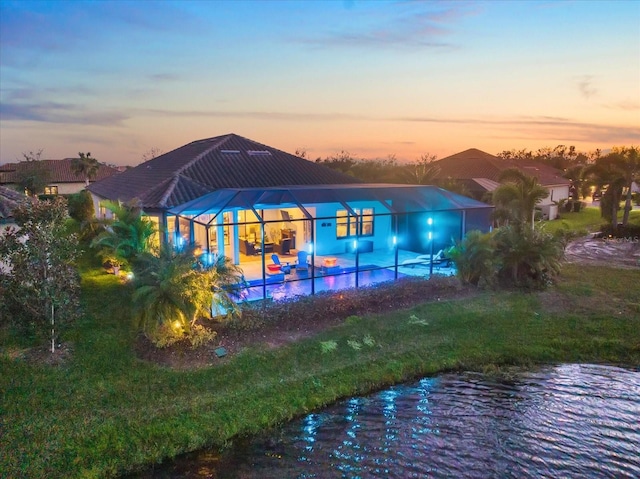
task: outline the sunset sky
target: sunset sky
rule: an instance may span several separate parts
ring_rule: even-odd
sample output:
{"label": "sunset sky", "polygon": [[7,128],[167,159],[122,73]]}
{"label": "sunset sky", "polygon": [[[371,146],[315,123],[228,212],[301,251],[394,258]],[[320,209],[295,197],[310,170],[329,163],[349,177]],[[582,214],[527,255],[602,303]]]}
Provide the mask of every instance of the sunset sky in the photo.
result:
{"label": "sunset sky", "polygon": [[327,1],[143,2],[0,1],[0,164],[18,160],[23,152],[44,148],[43,158],[72,157],[89,150],[97,160],[120,165],[136,165],[152,147],[167,152],[189,142],[232,132],[289,152],[303,147],[312,159],[345,150],[359,157],[374,158],[395,154],[399,160],[413,160],[427,152],[442,157],[473,147],[495,154],[506,149],[533,149],[564,144],[586,151],[618,145],[640,145],[640,2],[554,1],[445,2],[429,1]]}

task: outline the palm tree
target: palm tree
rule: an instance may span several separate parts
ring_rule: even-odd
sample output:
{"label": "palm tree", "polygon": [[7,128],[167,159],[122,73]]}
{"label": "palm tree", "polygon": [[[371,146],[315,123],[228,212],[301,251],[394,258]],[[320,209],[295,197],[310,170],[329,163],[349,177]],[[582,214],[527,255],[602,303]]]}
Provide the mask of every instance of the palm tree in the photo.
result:
{"label": "palm tree", "polygon": [[194,267],[193,247],[176,251],[168,245],[161,248],[159,256],[146,253],[139,256],[135,270],[135,291],[133,297],[135,316],[142,330],[153,339],[163,326],[171,326],[177,334],[189,333],[192,323],[200,316],[208,315],[211,307],[212,295],[208,278]]}
{"label": "palm tree", "polygon": [[216,316],[225,316],[229,318],[236,316],[240,313],[236,302],[242,292],[246,287],[246,282],[241,268],[233,263],[233,262],[228,256],[213,254],[206,254],[200,261],[200,268],[207,272],[211,286],[214,295],[213,300],[215,308],[217,312]]}
{"label": "palm tree", "polygon": [[169,326],[175,335],[181,336],[190,333],[195,322],[202,317],[211,317],[212,308],[214,301],[223,305],[227,310],[238,311],[233,295],[240,288],[245,285],[241,270],[226,257],[220,256],[209,262],[195,256],[196,245],[192,245],[177,251],[169,245],[164,245],[157,256],[149,253],[143,253],[137,260],[135,270],[135,289],[133,300],[138,324],[152,341],[161,330]]}
{"label": "palm tree", "polygon": [[532,230],[515,228],[511,225],[497,229],[494,237],[495,243],[495,253],[499,260],[498,277],[503,283],[511,286],[544,288],[551,279],[560,272],[561,261],[564,255],[563,243],[560,239],[538,228]]}
{"label": "palm tree", "polygon": [[113,258],[125,262],[130,262],[139,255],[151,249],[151,239],[156,232],[156,228],[152,222],[143,216],[141,208],[134,203],[125,203],[106,201],[103,205],[114,215],[115,219],[111,221],[105,226],[105,230],[92,241],[91,246],[101,248],[100,256]]}
{"label": "palm tree", "polygon": [[92,158],[90,152],[86,153],[79,152],[79,157],[72,160],[71,165],[71,169],[76,175],[80,175],[85,177],[85,182],[87,187],[89,184],[89,180],[94,177],[98,171],[100,166],[99,162],[94,158]]}
{"label": "palm tree", "polygon": [[493,193],[493,199],[494,203],[498,209],[508,212],[508,217],[510,221],[517,225],[524,225],[528,223],[530,218],[532,230],[534,228],[535,220],[535,207],[537,203],[548,196],[548,190],[541,185],[536,177],[530,176],[515,168],[511,168],[503,171],[500,176],[500,180],[503,184],[497,188]]}
{"label": "palm tree", "polygon": [[493,233],[482,233],[478,230],[474,230],[469,232],[463,240],[457,243],[455,247],[449,251],[449,255],[455,264],[458,276],[462,282],[474,285],[478,285],[484,283],[490,286],[496,266],[493,248]]}
{"label": "palm tree", "polygon": [[598,158],[595,163],[586,167],[583,172],[584,178],[591,181],[598,189],[602,189],[606,188],[601,200],[601,212],[602,216],[611,222],[612,231],[616,233],[618,221],[617,217],[620,206],[623,188],[628,184],[630,189],[633,176],[634,178],[631,162],[627,163],[624,156],[618,153],[614,152],[602,157]]}
{"label": "palm tree", "polygon": [[640,182],[640,148],[636,147],[623,147],[619,148],[613,147],[613,154],[620,155],[624,177],[624,187],[626,190],[624,214],[623,213],[622,225],[626,226],[628,223],[630,212],[632,208],[632,186],[634,182]]}

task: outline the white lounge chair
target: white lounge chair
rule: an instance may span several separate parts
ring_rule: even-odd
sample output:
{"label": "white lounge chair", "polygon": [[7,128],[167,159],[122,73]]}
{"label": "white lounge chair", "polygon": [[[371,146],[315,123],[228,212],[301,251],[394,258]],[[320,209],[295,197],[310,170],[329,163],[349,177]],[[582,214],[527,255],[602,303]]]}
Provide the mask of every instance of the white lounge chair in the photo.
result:
{"label": "white lounge chair", "polygon": [[419,255],[415,258],[402,261],[399,266],[415,267],[416,266],[429,266],[433,262],[434,265],[442,263],[444,259],[444,251],[442,249],[433,255],[433,261],[430,254]]}

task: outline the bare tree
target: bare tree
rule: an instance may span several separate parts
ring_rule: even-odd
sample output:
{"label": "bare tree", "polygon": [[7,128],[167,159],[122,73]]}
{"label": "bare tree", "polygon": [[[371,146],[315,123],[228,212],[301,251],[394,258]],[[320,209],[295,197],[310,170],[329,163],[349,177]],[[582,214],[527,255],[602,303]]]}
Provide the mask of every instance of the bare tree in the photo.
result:
{"label": "bare tree", "polygon": [[142,154],[141,161],[142,159],[141,163],[143,163],[162,155],[164,152],[163,150],[157,147],[153,147],[148,150]]}
{"label": "bare tree", "polygon": [[418,160],[408,164],[408,170],[412,183],[423,185],[433,184],[437,176],[440,171],[440,167],[433,163],[437,160],[437,155],[433,155],[425,152]]}
{"label": "bare tree", "polygon": [[309,159],[307,149],[303,147],[299,147],[298,149],[297,147],[294,153],[296,157],[297,156],[304,159]]}
{"label": "bare tree", "polygon": [[50,173],[41,159],[43,149],[39,149],[35,151],[23,152],[22,155],[24,159],[20,161],[17,170],[17,183],[20,188],[29,195],[33,196],[42,193],[49,182],[50,178]]}

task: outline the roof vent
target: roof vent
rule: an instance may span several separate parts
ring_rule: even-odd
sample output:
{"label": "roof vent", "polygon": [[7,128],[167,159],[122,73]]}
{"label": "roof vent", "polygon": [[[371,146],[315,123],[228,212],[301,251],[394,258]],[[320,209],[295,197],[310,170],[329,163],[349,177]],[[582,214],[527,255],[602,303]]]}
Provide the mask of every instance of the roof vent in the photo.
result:
{"label": "roof vent", "polygon": [[270,152],[266,150],[248,150],[247,153],[251,156],[271,156],[271,152]]}
{"label": "roof vent", "polygon": [[241,152],[238,150],[221,150],[221,153],[226,154],[238,154]]}

